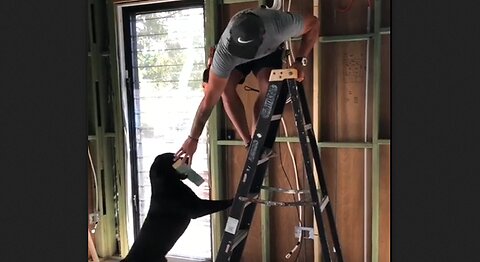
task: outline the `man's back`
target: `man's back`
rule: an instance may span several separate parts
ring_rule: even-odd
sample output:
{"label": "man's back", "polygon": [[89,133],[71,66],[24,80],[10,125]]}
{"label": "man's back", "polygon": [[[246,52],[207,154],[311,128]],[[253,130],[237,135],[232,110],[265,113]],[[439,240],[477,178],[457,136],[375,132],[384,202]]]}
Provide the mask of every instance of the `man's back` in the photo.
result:
{"label": "man's back", "polygon": [[[262,8],[251,9],[243,10],[235,14],[230,21],[221,36],[216,48],[216,52],[213,59],[211,70],[220,77],[226,78],[235,66],[253,60],[266,56],[276,50],[279,45],[291,37],[300,36],[303,31],[303,20],[301,15],[294,14],[278,10]],[[257,16],[265,32],[261,42],[252,59],[242,58],[235,54],[229,46],[232,41],[239,41],[238,37],[232,37],[232,27],[235,27],[235,21],[240,16],[246,13],[252,13]],[[249,41],[245,39],[244,42],[240,37],[240,42],[234,43],[241,49],[243,43],[248,47]],[[258,29],[251,26],[246,29],[239,29],[245,31]]]}

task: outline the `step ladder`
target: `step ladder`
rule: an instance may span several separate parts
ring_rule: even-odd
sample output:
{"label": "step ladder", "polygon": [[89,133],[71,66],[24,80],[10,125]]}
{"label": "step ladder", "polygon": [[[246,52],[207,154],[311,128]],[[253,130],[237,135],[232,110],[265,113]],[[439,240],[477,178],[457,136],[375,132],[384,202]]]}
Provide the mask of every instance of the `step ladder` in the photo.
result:
{"label": "step ladder", "polygon": [[[255,132],[250,145],[246,161],[233,203],[230,210],[223,235],[221,244],[217,253],[216,262],[230,261],[235,262],[240,261],[252,221],[255,209],[257,203],[266,203],[258,200],[269,161],[269,153],[273,147],[286,102],[289,94],[292,104],[303,156],[305,170],[307,175],[312,204],[319,234],[324,262],[335,261],[343,261],[332,209],[328,196],[317,144],[302,83],[296,81],[297,75],[297,69],[284,69],[272,70],[269,80],[269,85],[264,104],[260,112]],[[320,193],[317,189],[312,166],[312,156],[314,161],[320,186]],[[321,214],[325,211],[329,224],[325,224]],[[327,241],[326,225],[330,227],[329,231],[331,238]]]}

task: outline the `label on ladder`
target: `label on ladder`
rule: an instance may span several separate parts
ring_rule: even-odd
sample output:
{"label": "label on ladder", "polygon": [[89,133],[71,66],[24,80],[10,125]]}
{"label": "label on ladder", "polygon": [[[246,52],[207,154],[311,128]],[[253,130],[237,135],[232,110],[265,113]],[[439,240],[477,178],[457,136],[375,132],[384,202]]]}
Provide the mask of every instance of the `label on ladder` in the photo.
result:
{"label": "label on ladder", "polygon": [[225,232],[227,232],[231,234],[235,234],[236,232],[237,227],[239,220],[232,217],[228,217],[228,219],[226,223]]}
{"label": "label on ladder", "polygon": [[275,96],[277,92],[278,86],[272,84],[268,90],[265,100],[264,105],[260,112],[260,114],[262,118],[266,118],[270,115],[272,110],[274,109],[275,103]]}
{"label": "label on ladder", "polygon": [[249,161],[253,161],[258,147],[258,141],[254,139],[251,143],[250,146],[250,148],[248,158]]}

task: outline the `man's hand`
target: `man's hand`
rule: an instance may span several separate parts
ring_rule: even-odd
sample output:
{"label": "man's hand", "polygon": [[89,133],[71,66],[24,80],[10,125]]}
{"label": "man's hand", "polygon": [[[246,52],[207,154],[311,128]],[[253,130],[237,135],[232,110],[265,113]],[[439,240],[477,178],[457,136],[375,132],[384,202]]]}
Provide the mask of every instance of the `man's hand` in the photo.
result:
{"label": "man's hand", "polygon": [[295,68],[296,69],[298,73],[296,81],[301,82],[303,81],[305,77],[304,76],[304,71],[303,73],[304,67],[305,66],[302,66],[300,62],[294,62],[291,67],[291,68]]}
{"label": "man's hand", "polygon": [[[319,19],[315,16],[309,14],[307,15],[303,15],[304,23],[304,29],[302,35],[302,39],[299,47],[296,53],[296,57],[307,57],[313,48],[315,44],[318,40],[320,29],[320,23]],[[302,82],[304,79],[304,69],[306,68],[301,65],[300,61],[295,61],[291,67],[297,69],[298,75],[297,81]]]}
{"label": "man's hand", "polygon": [[198,139],[194,139],[190,135],[185,141],[182,146],[179,150],[175,155],[174,161],[177,161],[180,157],[182,160],[182,162],[190,166],[191,166],[193,155],[196,151],[198,142]]}

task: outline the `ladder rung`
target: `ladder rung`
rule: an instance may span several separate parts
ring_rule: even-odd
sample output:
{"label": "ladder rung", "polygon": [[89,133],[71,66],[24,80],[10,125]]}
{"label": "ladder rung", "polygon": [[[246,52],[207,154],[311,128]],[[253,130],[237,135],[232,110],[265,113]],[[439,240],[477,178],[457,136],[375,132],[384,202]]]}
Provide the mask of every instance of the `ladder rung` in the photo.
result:
{"label": "ladder rung", "polygon": [[232,245],[231,250],[235,249],[236,246],[240,243],[246,238],[248,234],[248,230],[239,230],[238,234],[235,237]]}
{"label": "ladder rung", "polygon": [[259,157],[264,157],[258,161],[257,166],[262,164],[266,162],[271,158],[275,157],[276,155],[277,154],[272,151],[270,151],[265,157],[263,154]]}
{"label": "ladder rung", "polygon": [[268,161],[269,159],[269,157],[265,157],[267,158],[260,159],[258,162],[257,166],[262,164]]}
{"label": "ladder rung", "polygon": [[250,195],[246,197],[244,196],[240,196],[237,198],[241,201],[248,203],[248,204],[244,206],[246,206],[252,202],[253,202],[257,199],[259,194],[250,194]]}
{"label": "ladder rung", "polygon": [[322,203],[320,209],[322,213],[323,211],[328,203],[329,203],[329,199],[328,195],[326,196],[322,199]]}
{"label": "ladder rung", "polygon": [[251,198],[255,199],[258,198],[259,194],[258,192],[251,192],[246,196],[250,199]]}
{"label": "ladder rung", "polygon": [[271,119],[271,121],[273,121],[280,120],[282,116],[281,114],[276,114],[278,115],[273,115]]}
{"label": "ladder rung", "polygon": [[245,203],[244,208],[248,207],[249,205],[253,203],[252,201],[244,200]]}
{"label": "ladder rung", "polygon": [[258,199],[259,195],[259,193],[251,193],[246,197],[239,197],[239,201],[240,200],[245,202],[244,208],[245,208],[254,202],[255,201],[250,201],[253,199]]}
{"label": "ladder rung", "polygon": [[267,200],[255,198],[239,197],[240,200],[245,202],[252,203],[263,204],[267,206],[288,207],[302,206],[313,205],[315,204],[315,202],[309,201],[297,201],[291,202],[277,201]]}
{"label": "ladder rung", "polygon": [[310,194],[310,191],[308,190],[303,190],[285,189],[280,188],[265,186],[261,186],[261,190],[262,189],[266,191],[269,191],[281,193],[290,194]]}

